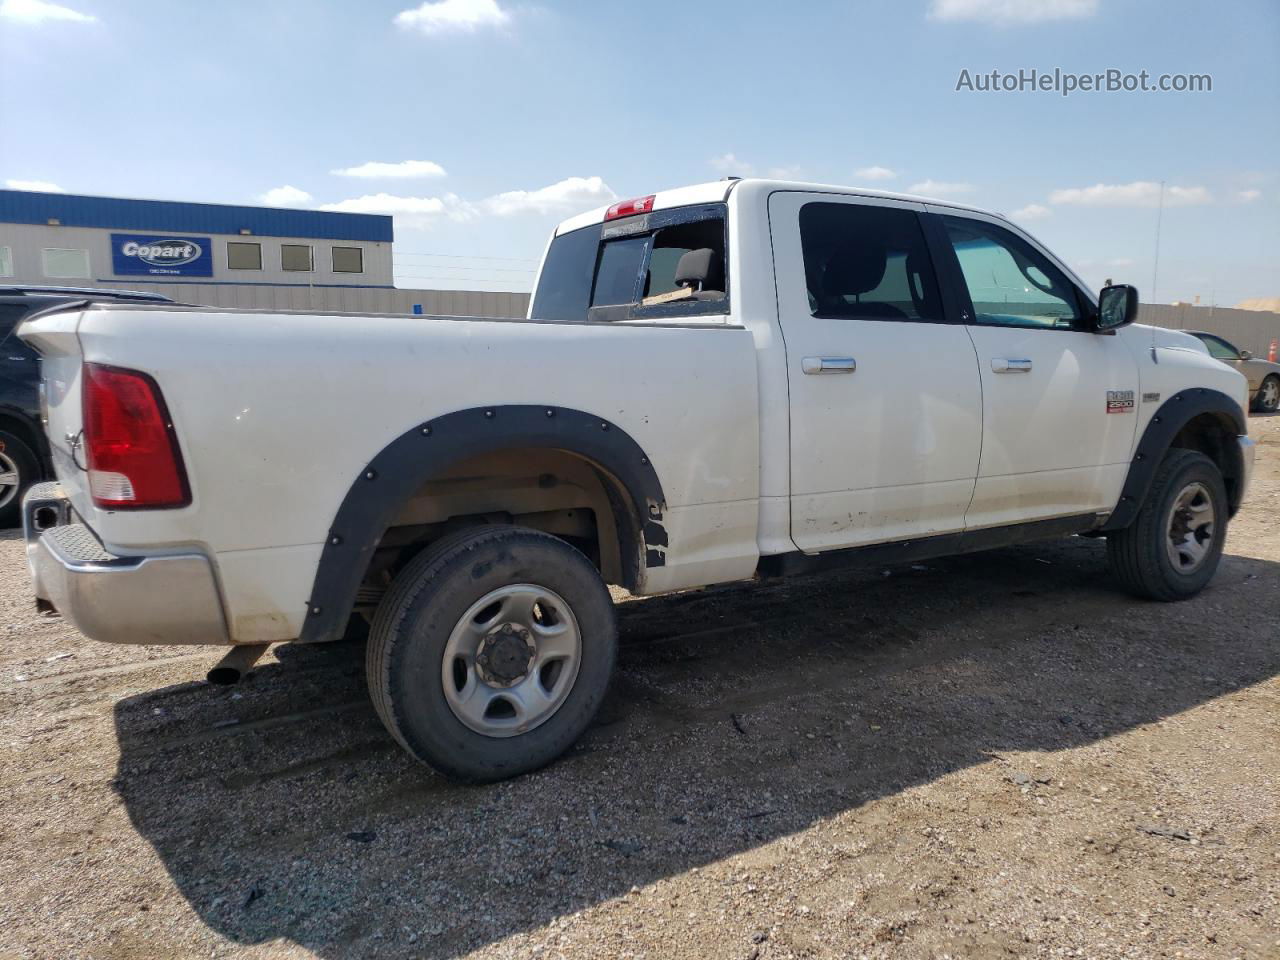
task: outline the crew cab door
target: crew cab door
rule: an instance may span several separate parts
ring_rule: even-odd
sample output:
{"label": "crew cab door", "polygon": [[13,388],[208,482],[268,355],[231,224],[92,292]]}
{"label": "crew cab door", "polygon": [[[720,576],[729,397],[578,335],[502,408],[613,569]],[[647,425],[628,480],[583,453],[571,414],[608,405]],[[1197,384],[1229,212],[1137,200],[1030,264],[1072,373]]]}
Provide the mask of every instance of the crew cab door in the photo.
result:
{"label": "crew cab door", "polygon": [[785,345],[790,402],[791,530],[795,545],[810,552],[961,531],[975,482],[981,439],[980,380],[972,344],[958,316],[946,312],[920,219],[923,205],[886,199],[780,191],[770,197],[769,212],[781,330]]}
{"label": "crew cab door", "polygon": [[932,207],[937,216],[933,236],[938,240],[977,353],[983,392],[982,453],[973,500],[966,514],[967,529],[1110,511],[1116,506],[1129,467],[1134,440],[1139,383],[1136,360],[1117,336],[1089,332],[1087,317],[1093,306],[1063,268],[1032,240],[996,218]]}

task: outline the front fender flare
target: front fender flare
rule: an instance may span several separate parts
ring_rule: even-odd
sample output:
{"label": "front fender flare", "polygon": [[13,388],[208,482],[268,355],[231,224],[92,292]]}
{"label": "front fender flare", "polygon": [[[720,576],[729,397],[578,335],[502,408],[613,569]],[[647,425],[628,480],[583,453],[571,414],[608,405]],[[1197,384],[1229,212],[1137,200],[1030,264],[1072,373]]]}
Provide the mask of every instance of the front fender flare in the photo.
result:
{"label": "front fender flare", "polygon": [[[1106,532],[1123,529],[1132,522],[1145,500],[1159,463],[1179,431],[1196,416],[1208,413],[1227,419],[1237,435],[1247,434],[1247,418],[1237,402],[1222,392],[1206,388],[1192,388],[1175,393],[1160,406],[1149,422],[1136,448],[1119,501],[1100,530]],[[1239,446],[1233,443],[1226,454],[1240,459]],[[1234,501],[1231,505],[1232,514],[1239,505]],[[1237,476],[1242,465],[1236,464]]]}
{"label": "front fender flare", "polygon": [[417,425],[392,441],[368,463],[352,484],[336,514],[317,567],[300,641],[317,642],[340,638],[354,607],[358,588],[380,540],[401,506],[425,483],[455,465],[473,457],[513,449],[560,449],[584,458],[606,474],[612,500],[622,491],[628,503],[616,503],[615,510],[625,511],[629,524],[619,523],[624,570],[664,566],[668,540],[664,522],[666,502],[656,470],[638,443],[621,428],[601,417],[578,410],[552,406],[508,405],[459,410]]}

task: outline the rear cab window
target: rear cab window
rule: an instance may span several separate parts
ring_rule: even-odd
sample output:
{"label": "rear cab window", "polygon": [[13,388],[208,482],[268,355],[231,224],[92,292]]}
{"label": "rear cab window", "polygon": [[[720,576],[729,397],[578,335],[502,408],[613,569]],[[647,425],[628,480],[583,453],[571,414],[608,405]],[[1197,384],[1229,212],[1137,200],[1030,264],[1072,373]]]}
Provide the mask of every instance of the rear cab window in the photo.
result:
{"label": "rear cab window", "polygon": [[585,227],[555,237],[547,254],[534,296],[531,318],[567,322],[610,322],[626,320],[678,318],[728,314],[728,306],[726,205],[719,203],[660,210]]}

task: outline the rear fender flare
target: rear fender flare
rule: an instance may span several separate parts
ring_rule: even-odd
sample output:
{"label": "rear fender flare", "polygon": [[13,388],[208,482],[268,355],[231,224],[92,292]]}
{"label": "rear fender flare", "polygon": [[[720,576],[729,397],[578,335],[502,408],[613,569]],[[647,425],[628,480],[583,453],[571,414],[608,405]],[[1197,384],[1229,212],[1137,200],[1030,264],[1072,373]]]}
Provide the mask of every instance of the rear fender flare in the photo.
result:
{"label": "rear fender flare", "polygon": [[339,639],[353,610],[359,585],[381,539],[399,509],[422,485],[455,465],[477,456],[513,449],[556,449],[584,458],[605,474],[606,484],[618,521],[624,579],[639,581],[644,569],[665,566],[668,540],[664,520],[666,501],[656,470],[637,442],[621,428],[604,418],[578,410],[542,405],[508,405],[474,408],[453,412],[419,424],[392,441],[360,471],[337,511],[321,555],[299,640],[307,643]]}

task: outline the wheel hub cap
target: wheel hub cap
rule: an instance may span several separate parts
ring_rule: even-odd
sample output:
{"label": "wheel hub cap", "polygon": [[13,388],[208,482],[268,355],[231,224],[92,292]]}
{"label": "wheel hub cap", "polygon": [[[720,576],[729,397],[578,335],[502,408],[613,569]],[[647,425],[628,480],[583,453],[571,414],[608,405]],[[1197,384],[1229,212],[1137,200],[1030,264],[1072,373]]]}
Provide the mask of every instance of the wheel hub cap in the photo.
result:
{"label": "wheel hub cap", "polygon": [[514,584],[494,589],[478,599],[463,614],[451,632],[442,658],[440,679],[447,704],[455,717],[469,729],[489,737],[512,737],[526,732],[549,720],[569,698],[578,674],[583,652],[579,624],[567,602],[555,592],[535,584]]}
{"label": "wheel hub cap", "polygon": [[507,623],[490,633],[482,642],[476,659],[477,671],[486,682],[498,686],[511,686],[526,676],[536,653],[536,647],[529,631],[517,625]]}
{"label": "wheel hub cap", "polygon": [[1213,502],[1205,485],[1199,482],[1193,482],[1184,487],[1175,499],[1170,511],[1167,523],[1166,549],[1168,557],[1174,569],[1181,573],[1192,573],[1201,566],[1213,547],[1216,528]]}

